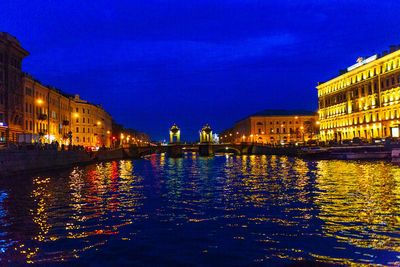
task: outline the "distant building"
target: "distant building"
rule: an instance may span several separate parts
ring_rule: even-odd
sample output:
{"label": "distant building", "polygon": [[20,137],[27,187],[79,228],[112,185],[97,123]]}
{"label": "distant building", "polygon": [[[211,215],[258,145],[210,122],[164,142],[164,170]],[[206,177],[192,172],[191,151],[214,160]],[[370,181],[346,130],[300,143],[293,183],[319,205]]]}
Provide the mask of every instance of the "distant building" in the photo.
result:
{"label": "distant building", "polygon": [[73,137],[73,144],[78,145],[100,147],[111,147],[112,119],[111,115],[104,110],[101,105],[96,105],[80,99],[79,95],[75,95],[71,102],[71,129]]}
{"label": "distant building", "polygon": [[318,118],[317,113],[311,111],[297,110],[265,110],[247,117],[235,123],[233,127],[219,133],[220,143],[237,143],[246,142],[270,144],[287,143],[302,141],[307,141],[316,138],[318,131]]}
{"label": "distant building", "polygon": [[339,76],[318,85],[319,111],[321,140],[324,141],[334,140],[338,141],[355,138],[359,138],[367,140],[374,138],[383,138],[391,136],[395,137],[399,137],[400,105],[400,45],[398,46],[390,46],[390,50],[367,58],[359,58],[355,64],[339,72]]}
{"label": "distant building", "polygon": [[23,116],[24,108],[24,104],[23,99],[24,95],[22,79],[22,60],[30,54],[20,46],[20,42],[14,37],[7,33],[0,31],[0,142],[17,142],[19,134],[23,133],[23,128],[24,120]]}
{"label": "distant building", "polygon": [[126,146],[134,145],[137,146],[146,146],[150,144],[151,143],[151,139],[149,134],[134,129],[128,128],[124,128],[122,124],[117,124],[114,120],[112,123],[112,137],[113,147]]}

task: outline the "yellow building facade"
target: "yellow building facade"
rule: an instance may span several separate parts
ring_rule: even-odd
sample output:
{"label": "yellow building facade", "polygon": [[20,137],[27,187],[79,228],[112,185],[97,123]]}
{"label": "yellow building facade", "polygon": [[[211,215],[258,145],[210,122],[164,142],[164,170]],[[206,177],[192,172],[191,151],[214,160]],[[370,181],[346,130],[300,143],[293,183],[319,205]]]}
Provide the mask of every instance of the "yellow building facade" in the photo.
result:
{"label": "yellow building facade", "polygon": [[311,111],[295,110],[263,110],[265,111],[258,112],[235,123],[233,127],[220,133],[219,138],[220,143],[240,143],[244,142],[249,143],[278,144],[284,144],[304,141],[306,142],[312,139],[315,139],[318,132],[318,118],[317,113]]}
{"label": "yellow building facade", "polygon": [[88,147],[103,147],[101,146],[109,147],[111,146],[112,130],[112,117],[99,105],[92,104],[84,100],[80,99],[79,95],[75,95],[71,104],[71,124],[73,145],[80,145]]}
{"label": "yellow building facade", "polygon": [[51,143],[52,141],[56,141],[60,144],[69,144],[68,134],[70,130],[70,106],[71,100],[60,93],[60,91],[52,87],[43,85],[28,74],[24,74],[23,80],[24,92],[24,129],[19,141],[30,142],[36,142],[40,140],[43,143]]}
{"label": "yellow building facade", "polygon": [[318,85],[320,132],[320,140],[325,141],[335,140],[338,141],[356,138],[367,140],[374,138],[384,138],[392,136],[398,137],[398,127],[400,119],[400,51],[400,47],[391,46],[389,52],[385,52],[381,55],[375,55],[365,59],[360,57],[356,64],[342,71],[342,74],[335,78]]}
{"label": "yellow building facade", "polygon": [[84,100],[80,99],[79,95],[72,95],[64,93],[53,87],[43,85],[28,74],[25,74],[23,79],[24,91],[24,124],[23,133],[19,135],[19,142],[24,142],[28,143],[35,142],[48,143],[55,142],[66,145],[70,145],[70,133],[72,136],[72,144],[88,147],[94,147],[111,146],[112,118],[100,105],[92,104]]}

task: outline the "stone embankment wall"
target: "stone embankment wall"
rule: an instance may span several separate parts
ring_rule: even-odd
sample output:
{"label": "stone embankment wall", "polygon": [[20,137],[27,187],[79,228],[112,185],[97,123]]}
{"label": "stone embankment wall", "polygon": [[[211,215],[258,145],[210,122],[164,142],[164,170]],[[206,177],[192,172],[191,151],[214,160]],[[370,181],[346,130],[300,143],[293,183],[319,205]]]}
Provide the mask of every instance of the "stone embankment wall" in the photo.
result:
{"label": "stone embankment wall", "polygon": [[15,174],[36,171],[48,170],[68,167],[80,164],[87,164],[99,161],[117,160],[125,158],[126,154],[123,149],[118,149],[114,150],[106,150],[91,154],[84,151],[75,150],[67,151],[45,150],[30,150],[0,151],[0,176],[7,176]]}
{"label": "stone embankment wall", "polygon": [[8,175],[16,173],[21,173],[31,171],[47,170],[49,169],[66,167],[81,163],[88,163],[94,160],[84,151],[67,151],[45,150],[35,150],[29,151],[0,151],[0,175]]}

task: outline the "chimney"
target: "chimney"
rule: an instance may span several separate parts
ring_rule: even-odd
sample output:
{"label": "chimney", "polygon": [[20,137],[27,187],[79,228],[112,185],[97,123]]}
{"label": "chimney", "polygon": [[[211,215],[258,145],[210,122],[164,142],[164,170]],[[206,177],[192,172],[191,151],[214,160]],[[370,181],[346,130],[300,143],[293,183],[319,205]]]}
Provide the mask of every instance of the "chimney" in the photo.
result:
{"label": "chimney", "polygon": [[382,56],[384,57],[384,56],[388,55],[388,51],[386,50],[382,52]]}
{"label": "chimney", "polygon": [[389,53],[392,53],[396,51],[397,50],[397,46],[395,45],[390,45],[389,48]]}

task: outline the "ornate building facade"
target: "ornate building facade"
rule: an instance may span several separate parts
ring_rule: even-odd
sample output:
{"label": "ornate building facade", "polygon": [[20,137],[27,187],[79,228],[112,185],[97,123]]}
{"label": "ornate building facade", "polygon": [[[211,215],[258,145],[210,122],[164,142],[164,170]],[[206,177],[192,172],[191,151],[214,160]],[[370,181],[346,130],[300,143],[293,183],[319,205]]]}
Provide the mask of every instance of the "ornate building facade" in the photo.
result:
{"label": "ornate building facade", "polygon": [[288,110],[263,110],[265,111],[258,112],[235,123],[233,127],[224,131],[219,134],[220,143],[238,143],[245,142],[271,144],[275,144],[290,143],[302,141],[308,141],[312,139],[316,139],[319,124],[317,113],[309,111],[297,110],[290,111]]}
{"label": "ornate building facade", "polygon": [[99,105],[92,104],[84,100],[80,99],[79,95],[71,95],[53,87],[43,85],[28,74],[25,74],[23,79],[24,91],[24,123],[22,132],[18,141],[28,143],[35,142],[49,143],[56,140],[59,144],[69,145],[72,138],[72,145],[81,145],[87,147],[100,147],[102,146],[111,147],[112,117]]}
{"label": "ornate building facade", "polygon": [[24,133],[19,140],[25,142],[33,142],[37,141],[48,142],[56,141],[62,144],[69,144],[69,137],[71,114],[71,100],[63,95],[61,91],[52,87],[43,85],[28,74],[25,73],[23,78],[24,92]]}
{"label": "ornate building facade", "polygon": [[79,95],[75,95],[71,102],[71,126],[73,138],[73,144],[94,147],[103,147],[101,146],[111,147],[112,119],[111,115],[104,110],[101,105],[94,105],[84,100],[80,99]]}
{"label": "ornate building facade", "polygon": [[320,138],[323,141],[335,140],[338,141],[356,138],[367,140],[374,138],[398,137],[398,131],[400,116],[400,46],[390,46],[389,51],[382,52],[382,55],[374,55],[368,58],[359,58],[356,64],[344,70],[340,71],[340,75],[326,82],[317,85],[319,102]]}
{"label": "ornate building facade", "polygon": [[18,142],[18,135],[23,132],[24,114],[24,104],[23,100],[24,94],[22,78],[22,60],[30,54],[20,46],[20,42],[14,37],[7,33],[0,31],[0,142]]}

